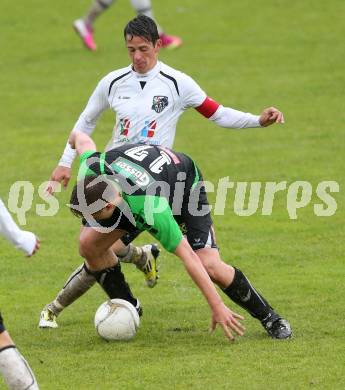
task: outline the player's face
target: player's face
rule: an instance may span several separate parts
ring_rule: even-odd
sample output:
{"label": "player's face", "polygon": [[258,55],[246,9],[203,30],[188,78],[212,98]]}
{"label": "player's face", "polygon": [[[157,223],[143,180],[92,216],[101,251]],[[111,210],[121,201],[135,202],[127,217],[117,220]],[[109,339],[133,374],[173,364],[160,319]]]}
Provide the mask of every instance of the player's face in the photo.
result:
{"label": "player's face", "polygon": [[110,203],[109,202],[106,206],[97,212],[91,215],[97,221],[105,220],[111,217],[114,211],[116,206]]}
{"label": "player's face", "polygon": [[144,74],[151,70],[155,66],[157,62],[158,57],[158,53],[161,46],[161,42],[160,38],[153,46],[153,43],[148,41],[144,38],[137,36],[131,36],[127,35],[126,44],[130,58],[131,58],[134,69],[136,72]]}

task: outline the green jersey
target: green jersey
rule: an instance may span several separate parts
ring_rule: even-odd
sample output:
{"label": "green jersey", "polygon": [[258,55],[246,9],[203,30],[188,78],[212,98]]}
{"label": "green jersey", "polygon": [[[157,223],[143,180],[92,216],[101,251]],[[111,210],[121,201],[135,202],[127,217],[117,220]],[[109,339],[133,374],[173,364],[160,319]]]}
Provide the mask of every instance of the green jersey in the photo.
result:
{"label": "green jersey", "polygon": [[[166,250],[173,252],[179,244],[182,238],[182,234],[178,222],[181,223],[181,212],[187,205],[191,192],[200,179],[199,172],[192,159],[184,154],[174,152],[167,148],[148,145],[126,144],[103,153],[95,152],[85,152],[80,156],[81,164],[79,172],[79,178],[88,175],[106,175],[115,178],[122,190],[122,196],[132,215],[131,223],[119,224],[116,228],[127,230],[133,229],[146,230],[158,240]],[[113,219],[121,217],[117,213]]]}

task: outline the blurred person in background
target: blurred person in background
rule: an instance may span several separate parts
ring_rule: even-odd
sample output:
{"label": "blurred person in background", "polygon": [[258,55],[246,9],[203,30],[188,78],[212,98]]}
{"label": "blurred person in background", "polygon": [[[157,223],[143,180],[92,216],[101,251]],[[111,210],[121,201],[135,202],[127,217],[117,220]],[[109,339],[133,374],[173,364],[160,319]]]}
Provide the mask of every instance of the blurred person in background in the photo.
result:
{"label": "blurred person in background", "polygon": [[[117,0],[94,0],[91,6],[85,16],[74,21],[73,26],[75,30],[83,42],[86,48],[92,51],[96,51],[97,46],[94,40],[93,33],[93,26],[96,19],[113,4]],[[176,36],[166,34],[157,22],[157,27],[163,48],[172,49],[179,47],[182,43],[181,38]],[[151,0],[131,0],[131,3],[138,15],[145,15],[153,19],[154,17],[152,9]]]}

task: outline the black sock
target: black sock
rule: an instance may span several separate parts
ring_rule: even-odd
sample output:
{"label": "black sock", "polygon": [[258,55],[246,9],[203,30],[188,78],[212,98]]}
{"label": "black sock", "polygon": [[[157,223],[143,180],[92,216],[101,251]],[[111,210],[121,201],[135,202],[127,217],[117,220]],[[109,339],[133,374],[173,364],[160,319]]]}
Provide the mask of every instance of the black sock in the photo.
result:
{"label": "black sock", "polygon": [[110,299],[120,298],[126,300],[132,304],[136,307],[137,303],[137,299],[133,295],[131,291],[129,286],[125,280],[124,274],[122,272],[120,263],[119,263],[113,267],[107,268],[101,271],[94,272],[89,270],[87,271],[94,275],[97,281],[102,287]]}
{"label": "black sock", "polygon": [[260,321],[264,320],[273,309],[269,304],[255,289],[250,283],[244,274],[239,270],[235,268],[235,273],[233,281],[228,287],[223,290],[226,295],[237,304],[246,310],[250,314],[255,318],[259,319]]}

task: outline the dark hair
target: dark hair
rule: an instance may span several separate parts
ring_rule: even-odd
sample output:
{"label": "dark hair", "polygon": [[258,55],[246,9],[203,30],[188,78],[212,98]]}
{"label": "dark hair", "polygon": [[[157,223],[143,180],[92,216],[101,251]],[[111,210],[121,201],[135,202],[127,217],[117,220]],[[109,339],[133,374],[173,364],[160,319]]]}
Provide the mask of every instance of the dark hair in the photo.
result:
{"label": "dark hair", "polygon": [[[73,214],[78,217],[82,217],[84,213],[89,214],[94,214],[102,208],[114,198],[117,192],[117,189],[105,175],[98,176],[90,175],[77,182],[72,191],[69,207]],[[101,202],[95,203],[100,200],[106,203]]]}
{"label": "dark hair", "polygon": [[128,23],[124,29],[124,37],[126,41],[127,35],[131,36],[130,40],[135,36],[141,37],[146,39],[147,41],[152,42],[154,46],[159,37],[157,26],[154,20],[144,15],[140,15],[135,18],[128,22]]}

